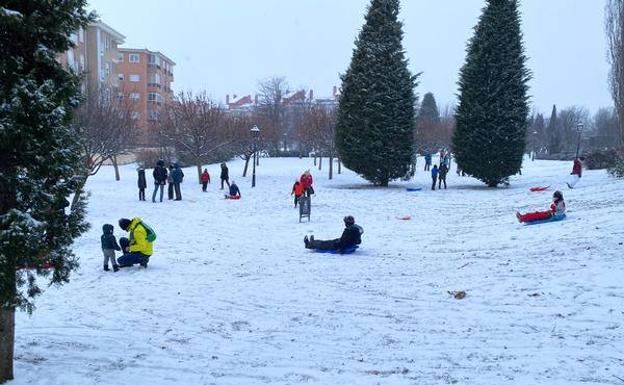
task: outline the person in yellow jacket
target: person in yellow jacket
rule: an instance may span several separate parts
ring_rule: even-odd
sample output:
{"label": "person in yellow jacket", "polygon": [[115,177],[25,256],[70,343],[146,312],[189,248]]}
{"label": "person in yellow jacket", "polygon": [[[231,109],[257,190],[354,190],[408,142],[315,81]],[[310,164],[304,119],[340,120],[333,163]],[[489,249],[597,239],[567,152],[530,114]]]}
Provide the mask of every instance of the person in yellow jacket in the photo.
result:
{"label": "person in yellow jacket", "polygon": [[118,258],[118,263],[119,267],[127,267],[135,264],[139,264],[143,267],[147,267],[149,259],[153,252],[152,242],[148,241],[148,231],[146,227],[142,222],[141,218],[136,217],[131,220],[126,218],[121,218],[119,221],[119,227],[123,230],[129,232],[129,238],[120,238],[119,242],[124,254]]}

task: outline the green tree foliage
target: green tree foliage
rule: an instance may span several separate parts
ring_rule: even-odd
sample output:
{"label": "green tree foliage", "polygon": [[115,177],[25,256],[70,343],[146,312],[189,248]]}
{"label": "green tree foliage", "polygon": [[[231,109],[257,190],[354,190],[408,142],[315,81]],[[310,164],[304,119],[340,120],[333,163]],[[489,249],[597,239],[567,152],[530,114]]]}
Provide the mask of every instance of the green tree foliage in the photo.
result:
{"label": "green tree foliage", "polygon": [[376,185],[387,186],[389,181],[404,176],[408,171],[413,160],[413,139],[415,127],[415,116],[414,109],[416,101],[414,91],[417,76],[411,75],[402,45],[402,23],[398,21],[399,7],[399,0],[372,0],[365,19],[365,23],[356,41],[351,64],[347,71],[342,77],[342,89],[337,116],[336,143],[341,161],[348,167]]}
{"label": "green tree foliage", "polygon": [[[78,205],[70,212],[67,198],[76,190],[78,183],[76,175],[84,175],[78,143],[70,128],[71,112],[78,102],[77,97],[79,78],[65,71],[56,60],[56,55],[69,49],[71,42],[69,36],[90,20],[84,9],[86,0],[5,0],[0,3],[0,155],[0,326],[0,372],[0,382],[12,377],[12,359],[14,312],[17,307],[31,311],[33,307],[32,299],[42,291],[37,283],[37,275],[47,276],[53,284],[68,282],[70,271],[78,265],[71,251],[72,241],[88,228],[84,220],[85,199],[81,199]],[[51,265],[52,269],[42,269],[43,263]]]}
{"label": "green tree foliage", "polygon": [[457,125],[453,139],[453,146],[457,162],[461,169],[493,187],[506,181],[508,177],[517,173],[520,169],[526,144],[527,117],[529,112],[527,90],[530,73],[526,66],[527,59],[524,53],[517,0],[488,0],[468,45],[466,62],[460,71],[459,90],[459,104],[456,115]]}

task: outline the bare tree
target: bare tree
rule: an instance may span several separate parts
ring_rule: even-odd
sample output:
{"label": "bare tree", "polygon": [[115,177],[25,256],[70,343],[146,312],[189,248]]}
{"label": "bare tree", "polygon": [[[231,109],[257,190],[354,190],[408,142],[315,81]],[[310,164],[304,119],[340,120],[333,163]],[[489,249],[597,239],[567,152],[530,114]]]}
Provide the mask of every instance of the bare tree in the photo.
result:
{"label": "bare tree", "polygon": [[134,146],[136,137],[136,121],[132,115],[133,105],[128,99],[112,94],[112,89],[100,87],[89,91],[86,97],[74,113],[73,127],[81,143],[84,160],[88,173],[82,176],[80,189],[73,199],[72,208],[79,200],[79,196],[86,183],[88,177],[97,174],[102,165],[106,161],[124,153]]}
{"label": "bare tree", "polygon": [[326,108],[320,105],[314,105],[305,110],[302,121],[301,130],[301,136],[305,138],[308,142],[312,144],[315,151],[315,156],[319,155],[319,170],[322,170],[322,155],[325,154],[329,159],[329,179],[333,179],[333,160],[336,154],[335,139],[336,115],[335,110]]}
{"label": "bare tree", "polygon": [[254,141],[255,140],[251,135],[250,130],[256,122],[255,113],[238,114],[233,114],[228,116],[228,123],[235,139],[235,141],[232,146],[232,152],[243,160],[245,161],[242,177],[246,177],[248,169],[249,163],[253,157],[254,152],[256,149]]}
{"label": "bare tree", "polygon": [[280,143],[283,137],[284,129],[284,115],[285,107],[283,103],[283,98],[289,91],[289,86],[284,77],[275,76],[259,82],[259,91],[258,95],[259,99],[257,108],[258,110],[258,120],[262,129],[263,143],[266,149],[272,152],[279,152],[280,148]]}
{"label": "bare tree", "polygon": [[619,146],[624,145],[624,0],[607,0],[605,8],[605,26],[607,39],[608,53],[608,59],[611,69],[609,76],[609,81],[610,89],[619,121]]}
{"label": "bare tree", "polygon": [[175,148],[178,153],[192,158],[197,168],[199,184],[202,171],[202,166],[213,152],[220,150],[236,142],[227,124],[224,110],[211,100],[204,92],[197,95],[189,93],[181,93],[165,106],[162,113],[159,128],[159,135],[168,140]]}

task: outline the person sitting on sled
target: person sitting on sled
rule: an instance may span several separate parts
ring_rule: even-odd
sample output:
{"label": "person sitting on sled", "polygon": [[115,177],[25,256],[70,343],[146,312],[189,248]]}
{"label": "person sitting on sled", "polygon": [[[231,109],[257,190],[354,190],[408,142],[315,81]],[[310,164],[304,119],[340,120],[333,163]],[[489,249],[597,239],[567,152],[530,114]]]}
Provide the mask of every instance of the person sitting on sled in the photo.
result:
{"label": "person sitting on sled", "polygon": [[235,182],[236,181],[232,181],[229,187],[229,195],[225,195],[225,198],[228,199],[232,199],[237,200],[241,198],[240,190],[239,189]]}
{"label": "person sitting on sled", "polygon": [[551,219],[554,216],[559,216],[565,214],[566,208],[565,202],[562,193],[559,191],[555,191],[553,195],[553,200],[548,211],[539,211],[530,213],[522,214],[518,212],[516,214],[519,222],[528,222]]}
{"label": "person sitting on sled", "polygon": [[347,249],[352,248],[361,243],[361,234],[363,233],[363,229],[355,223],[354,216],[348,215],[343,218],[346,227],[341,237],[337,239],[329,240],[315,240],[313,235],[308,239],[307,235],[304,238],[305,247],[309,249],[324,250],[335,250],[342,254]]}

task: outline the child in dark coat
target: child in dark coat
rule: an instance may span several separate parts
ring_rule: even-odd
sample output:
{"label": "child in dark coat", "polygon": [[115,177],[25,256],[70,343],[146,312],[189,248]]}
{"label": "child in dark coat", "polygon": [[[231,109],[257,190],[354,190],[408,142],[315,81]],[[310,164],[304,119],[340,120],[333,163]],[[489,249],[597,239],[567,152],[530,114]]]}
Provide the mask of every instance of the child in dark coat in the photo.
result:
{"label": "child in dark coat", "polygon": [[138,180],[139,196],[139,200],[141,201],[145,201],[145,190],[147,186],[146,181],[145,171],[143,168],[139,168],[138,173]]}
{"label": "child in dark coat", "polygon": [[110,224],[103,224],[103,233],[101,237],[101,245],[104,257],[103,266],[104,271],[109,271],[108,262],[110,258],[113,267],[113,271],[117,272],[119,269],[115,256],[115,251],[121,251],[120,247],[117,243],[115,236],[113,234],[114,227]]}

